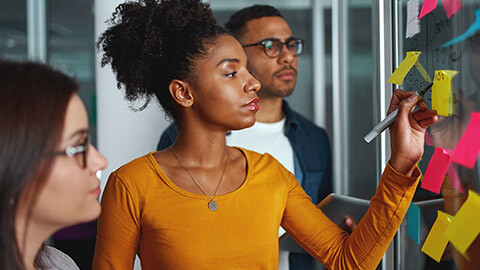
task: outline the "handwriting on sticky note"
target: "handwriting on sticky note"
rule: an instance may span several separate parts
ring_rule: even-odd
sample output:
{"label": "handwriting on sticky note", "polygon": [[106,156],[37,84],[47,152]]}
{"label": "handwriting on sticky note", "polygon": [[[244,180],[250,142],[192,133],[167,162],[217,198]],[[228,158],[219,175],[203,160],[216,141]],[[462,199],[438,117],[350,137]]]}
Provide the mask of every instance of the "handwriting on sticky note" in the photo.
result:
{"label": "handwriting on sticky note", "polygon": [[480,30],[480,9],[477,9],[475,12],[475,16],[476,18],[473,24],[468,28],[466,32],[465,32],[459,36],[447,42],[440,47],[447,47],[459,42],[460,42],[472,36],[478,31]]}
{"label": "handwriting on sticky note", "polygon": [[447,15],[447,18],[449,18],[452,16],[461,9],[462,5],[460,0],[441,0],[442,3],[445,11]]}
{"label": "handwriting on sticky note", "polygon": [[447,172],[450,162],[450,156],[445,149],[436,147],[433,155],[432,156],[427,168],[420,187],[438,194],[439,194],[442,186],[443,181]]}
{"label": "handwriting on sticky note", "polygon": [[444,234],[445,231],[452,221],[453,217],[441,211],[438,211],[437,217],[427,237],[421,250],[426,254],[436,261],[439,262],[447,245],[449,240]]}
{"label": "handwriting on sticky note", "polygon": [[425,0],[420,11],[420,14],[418,18],[420,19],[435,9],[437,4],[437,0]]}
{"label": "handwriting on sticky note", "polygon": [[452,157],[452,161],[456,163],[469,168],[473,168],[477,159],[480,149],[480,113],[472,112],[470,122],[455,148]]}
{"label": "handwriting on sticky note", "polygon": [[452,116],[454,113],[454,101],[453,96],[452,83],[453,79],[458,72],[453,70],[436,70],[435,73],[434,84],[432,88],[432,109],[437,111],[437,114],[441,116]]}
{"label": "handwriting on sticky note", "polygon": [[480,232],[480,196],[476,192],[469,190],[468,198],[459,210],[450,224],[445,231],[445,235],[447,238],[461,254],[465,255],[468,248],[472,243],[476,239]]}
{"label": "handwriting on sticky note", "polygon": [[407,213],[407,222],[408,234],[418,246],[420,243],[420,208],[412,202],[409,207]]}
{"label": "handwriting on sticky note", "polygon": [[405,77],[409,71],[417,61],[418,57],[421,53],[422,52],[414,51],[409,51],[404,59],[390,77],[388,81],[388,82],[398,84],[396,85],[401,85]]}

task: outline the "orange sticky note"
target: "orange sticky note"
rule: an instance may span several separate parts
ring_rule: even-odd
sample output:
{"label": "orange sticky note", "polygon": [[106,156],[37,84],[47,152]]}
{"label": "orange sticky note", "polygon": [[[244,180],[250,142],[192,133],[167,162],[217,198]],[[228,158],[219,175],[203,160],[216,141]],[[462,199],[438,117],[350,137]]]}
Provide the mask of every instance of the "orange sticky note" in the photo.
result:
{"label": "orange sticky note", "polygon": [[442,184],[450,164],[450,156],[446,150],[442,148],[435,147],[435,152],[431,158],[427,168],[421,184],[421,188],[431,191],[435,193],[439,194],[442,186]]}
{"label": "orange sticky note", "polygon": [[441,211],[438,211],[437,218],[434,223],[423,245],[421,250],[426,254],[439,263],[441,259],[449,240],[444,234],[445,231],[452,221],[453,217]]}
{"label": "orange sticky note", "polygon": [[445,231],[445,235],[447,238],[461,254],[465,254],[468,248],[472,243],[476,239],[480,232],[480,195],[473,191],[469,189],[469,194],[467,199],[455,216],[451,223]]}
{"label": "orange sticky note", "polygon": [[398,84],[396,85],[401,85],[405,77],[409,71],[417,61],[418,57],[421,53],[422,52],[416,51],[409,51],[404,59],[390,77],[388,81],[388,82]]}
{"label": "orange sticky note", "polygon": [[450,116],[454,114],[454,101],[453,96],[452,85],[453,77],[459,72],[452,70],[436,70],[435,73],[434,84],[432,88],[432,109],[437,111],[437,114],[441,116]]}

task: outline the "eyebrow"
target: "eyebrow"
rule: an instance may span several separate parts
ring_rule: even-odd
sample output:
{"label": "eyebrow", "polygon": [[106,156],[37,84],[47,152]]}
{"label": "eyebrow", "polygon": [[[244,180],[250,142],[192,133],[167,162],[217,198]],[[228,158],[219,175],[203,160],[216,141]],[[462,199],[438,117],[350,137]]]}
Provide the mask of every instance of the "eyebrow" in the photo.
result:
{"label": "eyebrow", "polygon": [[68,139],[70,140],[71,139],[77,136],[81,135],[88,134],[88,129],[80,129],[78,130],[71,135],[70,135]]}
{"label": "eyebrow", "polygon": [[240,62],[239,59],[235,58],[225,58],[218,62],[216,66],[218,66],[225,62],[239,63]]}

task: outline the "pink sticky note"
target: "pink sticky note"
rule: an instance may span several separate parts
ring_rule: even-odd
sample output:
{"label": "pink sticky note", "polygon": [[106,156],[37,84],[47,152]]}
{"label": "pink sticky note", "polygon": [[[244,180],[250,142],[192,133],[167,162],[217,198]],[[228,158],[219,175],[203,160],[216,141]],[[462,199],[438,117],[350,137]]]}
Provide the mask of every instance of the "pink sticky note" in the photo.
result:
{"label": "pink sticky note", "polygon": [[447,175],[453,188],[454,188],[463,193],[464,191],[459,177],[457,172],[454,167],[453,163],[450,163],[447,173]]}
{"label": "pink sticky note", "polygon": [[424,140],[426,145],[430,146],[434,146],[433,140],[431,136],[428,131],[425,131],[425,136]]}
{"label": "pink sticky note", "polygon": [[448,18],[449,18],[457,12],[462,6],[461,1],[459,0],[441,0],[446,13]]}
{"label": "pink sticky note", "polygon": [[430,161],[421,184],[421,187],[425,189],[433,192],[439,194],[441,189],[441,187],[450,163],[450,156],[446,150],[442,148],[435,147],[435,151]]}
{"label": "pink sticky note", "polygon": [[470,122],[464,133],[457,144],[454,150],[452,157],[452,161],[463,166],[473,169],[479,153],[480,149],[480,113],[476,112],[472,112]]}
{"label": "pink sticky note", "polygon": [[422,6],[418,19],[420,19],[435,9],[437,4],[437,0],[425,0]]}

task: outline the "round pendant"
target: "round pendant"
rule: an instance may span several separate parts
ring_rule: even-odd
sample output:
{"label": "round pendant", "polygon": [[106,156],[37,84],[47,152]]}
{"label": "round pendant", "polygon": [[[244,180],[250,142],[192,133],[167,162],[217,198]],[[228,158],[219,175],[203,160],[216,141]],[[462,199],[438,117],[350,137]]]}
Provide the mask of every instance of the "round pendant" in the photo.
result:
{"label": "round pendant", "polygon": [[218,203],[216,201],[212,200],[208,203],[209,210],[210,209],[212,211],[216,211],[218,208]]}

